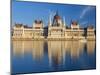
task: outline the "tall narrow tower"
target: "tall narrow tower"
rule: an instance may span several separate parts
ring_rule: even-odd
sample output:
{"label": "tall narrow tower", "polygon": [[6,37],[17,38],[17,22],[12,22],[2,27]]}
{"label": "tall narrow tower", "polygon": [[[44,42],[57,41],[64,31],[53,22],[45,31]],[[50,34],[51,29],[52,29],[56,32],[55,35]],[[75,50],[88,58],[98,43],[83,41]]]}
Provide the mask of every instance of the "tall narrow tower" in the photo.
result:
{"label": "tall narrow tower", "polygon": [[51,15],[50,13],[49,20],[49,28],[52,24],[51,17]]}
{"label": "tall narrow tower", "polygon": [[65,17],[63,17],[63,24],[64,28],[66,25],[65,21]]}

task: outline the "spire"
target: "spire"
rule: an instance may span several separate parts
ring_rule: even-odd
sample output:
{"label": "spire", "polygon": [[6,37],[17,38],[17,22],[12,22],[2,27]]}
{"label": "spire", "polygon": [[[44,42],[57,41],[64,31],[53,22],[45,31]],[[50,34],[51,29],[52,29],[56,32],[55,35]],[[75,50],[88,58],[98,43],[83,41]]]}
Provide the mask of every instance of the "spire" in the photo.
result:
{"label": "spire", "polygon": [[33,21],[33,29],[35,24]]}
{"label": "spire", "polygon": [[50,13],[49,20],[49,26],[51,26],[51,15]]}
{"label": "spire", "polygon": [[56,14],[58,17],[58,11],[57,9]]}
{"label": "spire", "polygon": [[65,23],[65,17],[63,17],[63,26],[67,25]]}

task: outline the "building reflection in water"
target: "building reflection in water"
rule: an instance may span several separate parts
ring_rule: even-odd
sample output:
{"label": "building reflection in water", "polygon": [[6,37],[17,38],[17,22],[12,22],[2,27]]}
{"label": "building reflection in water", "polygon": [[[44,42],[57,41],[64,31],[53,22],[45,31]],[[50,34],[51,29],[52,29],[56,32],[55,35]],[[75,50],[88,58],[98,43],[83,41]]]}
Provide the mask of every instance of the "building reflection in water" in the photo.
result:
{"label": "building reflection in water", "polygon": [[31,41],[14,41],[12,42],[13,48],[13,55],[20,56],[24,57],[22,56],[26,55],[24,54],[31,53],[34,59],[38,59],[37,60],[42,58],[43,56],[44,51],[43,46],[43,44],[44,46],[43,41],[33,41],[35,42]]}
{"label": "building reflection in water", "polygon": [[96,46],[95,48],[96,45],[95,41],[88,41],[87,44],[87,53],[89,54],[93,54],[95,50]]}
{"label": "building reflection in water", "polygon": [[[71,59],[78,58],[84,51],[85,49],[86,51],[86,53],[89,54],[89,55],[94,53],[95,47],[95,41],[87,41],[87,43],[82,42],[78,41],[47,41],[49,42],[45,41],[46,42],[42,41],[14,41],[12,42],[13,48],[13,55],[17,55],[18,57],[18,55],[23,56],[27,53],[33,54],[32,55],[33,59],[38,60],[42,60],[43,56],[44,58],[45,53],[49,54],[48,55],[49,63],[49,65],[53,65],[53,64],[58,66],[60,63],[65,63],[65,60],[67,60],[66,58],[66,54],[69,54],[71,58]],[[47,49],[46,46],[43,45],[46,44],[47,44]],[[45,50],[46,48],[47,50]],[[46,52],[44,51],[48,51]]]}
{"label": "building reflection in water", "polygon": [[62,54],[63,56],[62,52],[63,54],[62,49],[63,48],[62,45],[63,47],[62,41],[48,41],[48,52],[49,62],[50,66],[52,64],[56,65],[55,66],[60,64],[62,60],[63,57]]}
{"label": "building reflection in water", "polygon": [[84,49],[85,43],[84,43],[77,41],[48,41],[48,50],[49,62],[50,66],[52,64],[56,65],[54,64],[58,65],[56,64],[60,65],[58,64],[63,63],[64,64],[65,63],[66,55],[67,54],[69,54],[72,59],[77,58],[78,58],[81,53],[82,55],[82,53]]}
{"label": "building reflection in water", "polygon": [[34,41],[33,44],[32,54],[34,59],[37,60],[41,60],[43,58],[44,52],[44,42],[42,41]]}

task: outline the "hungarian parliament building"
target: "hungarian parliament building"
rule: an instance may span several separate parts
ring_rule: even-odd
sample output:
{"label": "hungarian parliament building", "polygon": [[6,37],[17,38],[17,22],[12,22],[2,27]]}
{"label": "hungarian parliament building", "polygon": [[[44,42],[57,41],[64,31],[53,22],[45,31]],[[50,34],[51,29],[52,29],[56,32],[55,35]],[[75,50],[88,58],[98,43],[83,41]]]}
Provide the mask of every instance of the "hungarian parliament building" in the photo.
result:
{"label": "hungarian parliament building", "polygon": [[90,40],[95,40],[96,36],[96,32],[95,28],[91,25],[89,25],[85,28],[80,27],[79,23],[76,21],[72,21],[70,27],[67,26],[65,22],[65,18],[61,18],[57,12],[53,17],[53,18],[52,20],[50,15],[49,19],[48,26],[45,27],[43,21],[41,20],[35,20],[32,27],[30,27],[26,25],[20,24],[15,24],[12,28],[12,32],[11,30],[12,34],[12,37],[10,37],[14,40],[31,40],[29,39],[36,40],[85,40],[83,39]]}

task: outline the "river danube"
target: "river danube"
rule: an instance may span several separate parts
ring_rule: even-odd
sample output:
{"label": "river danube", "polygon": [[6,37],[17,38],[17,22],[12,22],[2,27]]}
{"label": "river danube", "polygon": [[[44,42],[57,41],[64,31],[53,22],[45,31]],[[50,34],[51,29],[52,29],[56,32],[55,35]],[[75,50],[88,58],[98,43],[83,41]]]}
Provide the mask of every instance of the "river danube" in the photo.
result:
{"label": "river danube", "polygon": [[95,41],[89,41],[85,42],[79,41],[12,41],[11,54],[11,61],[12,73],[16,74],[25,73],[31,73],[44,72],[61,71],[69,71],[80,70],[95,69],[96,67],[96,46]]}

